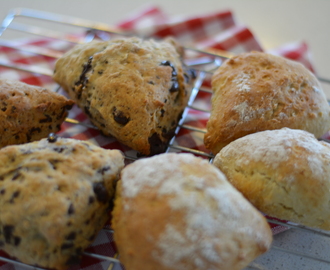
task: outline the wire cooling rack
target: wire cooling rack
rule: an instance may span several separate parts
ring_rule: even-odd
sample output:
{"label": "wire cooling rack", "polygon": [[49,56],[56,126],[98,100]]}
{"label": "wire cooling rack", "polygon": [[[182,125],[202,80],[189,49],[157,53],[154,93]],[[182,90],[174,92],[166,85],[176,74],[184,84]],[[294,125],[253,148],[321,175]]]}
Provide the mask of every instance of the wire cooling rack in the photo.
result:
{"label": "wire cooling rack", "polygon": [[[3,21],[0,30],[0,47],[16,50],[33,55],[41,56],[52,59],[54,63],[63,53],[66,49],[80,43],[88,42],[96,38],[105,40],[115,36],[132,35],[128,32],[119,32],[114,28],[102,23],[97,23],[81,19],[40,11],[19,8],[10,11]],[[330,247],[330,232],[318,230],[295,224],[274,219],[268,218],[269,222],[280,226],[282,232],[274,235],[274,240],[270,251],[255,260],[246,269],[268,270],[281,269],[312,269],[316,270],[330,269],[330,260],[328,254]],[[198,138],[202,139],[205,132],[205,127],[188,124],[186,120],[194,116],[194,112],[209,114],[210,107],[211,89],[206,82],[210,77],[215,69],[221,65],[223,60],[232,56],[228,52],[218,51],[202,51],[195,48],[185,47],[187,57],[185,61],[187,65],[195,69],[197,76],[192,87],[192,93],[188,105],[178,126],[176,133],[187,131],[195,133]],[[49,66],[41,66],[22,61],[9,61],[0,57],[0,66],[9,70],[31,74],[36,77],[43,76],[43,80],[51,86],[54,91],[62,91],[51,79],[54,70]],[[212,161],[213,155],[203,148],[188,147],[177,142],[177,135],[169,143],[167,151],[188,152]],[[122,269],[117,253],[110,257],[94,252],[85,251],[84,255],[98,260],[108,262],[107,269]],[[33,35],[58,41],[62,50],[43,47],[43,43],[38,43],[26,45],[24,41],[26,37],[30,38]],[[42,269],[37,267],[24,264],[8,257],[0,255],[0,261],[8,263],[17,269]],[[88,122],[82,122],[69,114],[66,123],[92,129],[97,129]],[[130,162],[137,158],[135,151],[128,151],[125,158]],[[7,35],[20,39],[17,43],[3,38]],[[105,227],[101,233],[109,234],[113,233],[111,229]],[[319,78],[322,83],[330,84],[329,79]],[[198,96],[202,96],[203,102],[199,102]]]}

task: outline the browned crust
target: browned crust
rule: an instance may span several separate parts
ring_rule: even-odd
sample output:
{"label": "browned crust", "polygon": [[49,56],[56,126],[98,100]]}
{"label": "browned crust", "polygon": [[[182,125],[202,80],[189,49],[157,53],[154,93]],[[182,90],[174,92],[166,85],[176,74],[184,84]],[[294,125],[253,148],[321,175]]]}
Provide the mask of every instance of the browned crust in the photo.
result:
{"label": "browned crust", "polygon": [[17,81],[11,81],[3,79],[0,79],[0,147],[15,144],[20,144],[38,140],[47,137],[49,133],[53,133],[60,130],[60,126],[67,116],[67,111],[73,106],[74,102],[61,95],[44,88],[30,85]]}
{"label": "browned crust", "polygon": [[207,124],[207,132],[204,140],[206,147],[216,154],[226,145],[232,141],[245,135],[264,130],[271,130],[285,127],[306,130],[318,137],[322,136],[330,127],[330,113],[329,106],[320,84],[314,75],[305,68],[302,64],[285,59],[281,57],[259,52],[252,52],[239,55],[227,60],[214,74],[212,80],[212,86],[214,93],[212,99],[212,109],[210,118]]}
{"label": "browned crust", "polygon": [[[185,78],[184,66],[181,61],[180,48],[174,41],[168,40],[163,41],[145,40],[137,38],[104,41],[97,41],[75,47],[60,59],[58,60],[54,74],[54,79],[64,88],[102,133],[108,136],[113,136],[122,143],[138,151],[144,155],[152,155],[165,151],[167,144],[174,134],[175,129],[188,100],[189,92]],[[168,64],[161,63],[168,60]],[[172,86],[177,83],[177,88]]]}

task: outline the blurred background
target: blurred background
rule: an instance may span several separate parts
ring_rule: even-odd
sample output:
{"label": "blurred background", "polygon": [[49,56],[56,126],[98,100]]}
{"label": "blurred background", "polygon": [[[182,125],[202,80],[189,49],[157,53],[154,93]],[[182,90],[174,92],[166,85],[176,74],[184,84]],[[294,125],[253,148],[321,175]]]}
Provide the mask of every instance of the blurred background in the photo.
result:
{"label": "blurred background", "polygon": [[247,26],[255,35],[259,39],[260,43],[265,50],[275,48],[284,44],[299,41],[305,41],[309,46],[315,69],[318,75],[322,77],[330,78],[330,72],[328,65],[330,58],[328,51],[330,47],[330,38],[329,34],[330,20],[329,12],[330,10],[330,0],[233,0],[229,1],[211,0],[155,0],[151,1],[141,0],[95,0],[91,1],[73,0],[0,0],[0,20],[2,21],[5,16],[10,9],[20,7],[29,8],[82,18],[113,25],[125,18],[136,11],[143,8],[148,5],[155,5],[162,9],[169,16],[174,17],[184,15],[194,15],[205,14],[228,9],[234,13],[237,21]]}

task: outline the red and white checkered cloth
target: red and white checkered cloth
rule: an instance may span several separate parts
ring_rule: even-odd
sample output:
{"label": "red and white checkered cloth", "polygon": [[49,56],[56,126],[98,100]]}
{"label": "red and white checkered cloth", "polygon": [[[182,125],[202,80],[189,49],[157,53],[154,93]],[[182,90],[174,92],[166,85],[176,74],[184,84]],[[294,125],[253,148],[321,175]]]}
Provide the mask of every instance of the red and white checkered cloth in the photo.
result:
{"label": "red and white checkered cloth", "polygon": [[[237,23],[230,10],[216,12],[197,16],[173,18],[168,17],[162,10],[155,6],[151,6],[128,16],[129,17],[118,24],[118,29],[129,30],[139,35],[161,37],[172,35],[180,42],[185,45],[201,49],[208,48],[220,49],[234,53],[239,53],[254,50],[263,51],[262,46],[250,30],[245,26]],[[63,123],[59,136],[91,141],[104,148],[119,149],[129,155],[134,155],[135,151],[119,143],[113,138],[104,137],[96,130],[87,126]],[[53,70],[56,59],[49,57],[27,53],[0,45],[0,60],[18,64],[27,64],[31,66]],[[22,81],[29,84],[41,86],[51,89],[55,89],[56,85],[50,76],[29,73],[8,68],[0,67],[0,78],[8,78]],[[310,70],[314,71],[307,44],[303,42],[293,43],[273,50],[270,52],[304,63]],[[66,42],[45,38],[11,42],[17,44],[22,48],[32,46],[36,46],[60,56],[72,46]],[[174,144],[207,152],[203,143],[203,134],[185,129],[181,129],[175,140]],[[87,251],[112,257],[116,252],[111,233],[102,231]],[[185,124],[200,128],[205,128],[209,114],[203,112],[190,109]],[[71,268],[88,270],[99,269],[109,269],[110,263],[84,256],[81,265]],[[79,108],[75,107],[69,112],[69,117],[84,123],[90,123],[85,114]],[[197,96],[194,106],[199,107],[209,107],[210,94],[201,93]],[[0,261],[0,270],[19,270],[24,268]],[[284,231],[284,227],[272,224],[273,234]],[[114,265],[112,269],[117,270],[122,269],[121,265]],[[6,256],[1,250],[0,255]]]}

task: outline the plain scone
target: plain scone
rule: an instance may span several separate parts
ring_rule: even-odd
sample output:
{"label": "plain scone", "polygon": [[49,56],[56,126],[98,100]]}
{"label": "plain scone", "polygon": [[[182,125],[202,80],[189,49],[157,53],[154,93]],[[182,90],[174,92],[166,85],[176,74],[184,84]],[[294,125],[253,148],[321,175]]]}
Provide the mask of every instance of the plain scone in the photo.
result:
{"label": "plain scone", "polygon": [[205,160],[196,157],[191,154],[179,154],[169,153],[138,160],[123,169],[117,186],[112,223],[114,230],[114,238],[119,251],[121,261],[127,270],[193,270],[197,269],[218,270],[237,270],[243,268],[259,255],[267,251],[272,243],[272,234],[269,226],[264,217],[230,184],[219,170]]}
{"label": "plain scone", "polygon": [[73,101],[59,94],[44,88],[27,84],[19,81],[0,79],[0,148],[8,145],[19,144],[40,140],[47,137],[49,133],[53,133],[60,130],[60,126],[67,116],[67,110],[70,110],[74,103]]}
{"label": "plain scone", "polygon": [[248,135],[231,143],[221,150],[215,157],[214,164],[226,175],[228,179],[254,206],[267,215],[313,227],[330,230],[330,211],[329,207],[330,189],[330,145],[324,141],[319,141],[311,134],[305,131],[284,128],[279,130],[265,131]]}
{"label": "plain scone", "polygon": [[78,263],[85,248],[91,244],[98,233],[103,227],[109,218],[109,209],[112,205],[116,182],[120,172],[124,165],[123,156],[119,150],[106,150],[87,142],[71,139],[57,138],[52,135],[49,140],[45,139],[35,142],[4,147],[0,151],[0,248],[13,257],[24,263],[45,268],[56,269],[63,269]]}
{"label": "plain scone", "polygon": [[164,152],[168,143],[173,136],[184,109],[187,104],[190,93],[188,82],[190,78],[190,72],[186,72],[182,62],[183,50],[174,40],[170,39],[159,41],[142,39],[134,37],[125,39],[116,39],[108,41],[93,41],[89,43],[76,46],[57,61],[53,77],[86,114],[94,125],[105,135],[114,137],[119,141],[145,155],[152,155]]}
{"label": "plain scone", "polygon": [[330,108],[320,84],[315,76],[301,64],[278,56],[260,52],[251,52],[238,55],[226,61],[214,74],[212,78],[212,87],[213,91],[211,115],[207,125],[207,132],[204,138],[205,145],[215,155],[226,145],[232,141],[241,137],[258,131],[278,129],[285,127],[304,130],[311,132],[318,138],[325,134],[330,128]]}

